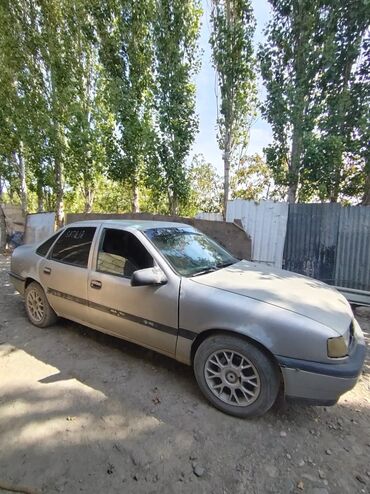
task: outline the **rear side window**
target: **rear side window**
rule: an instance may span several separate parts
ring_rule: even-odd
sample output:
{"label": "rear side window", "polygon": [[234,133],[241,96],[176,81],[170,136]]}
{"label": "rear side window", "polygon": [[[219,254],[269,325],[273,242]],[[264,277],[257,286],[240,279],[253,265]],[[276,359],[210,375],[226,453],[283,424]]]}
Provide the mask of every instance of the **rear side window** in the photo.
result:
{"label": "rear side window", "polygon": [[59,231],[47,240],[37,248],[36,253],[41,256],[43,257],[47,257],[46,256],[49,251],[51,247],[55,241],[59,236],[61,232]]}
{"label": "rear side window", "polygon": [[50,258],[57,261],[86,268],[88,264],[89,253],[96,228],[94,227],[76,227],[74,228],[68,228],[57,241],[53,248]]}

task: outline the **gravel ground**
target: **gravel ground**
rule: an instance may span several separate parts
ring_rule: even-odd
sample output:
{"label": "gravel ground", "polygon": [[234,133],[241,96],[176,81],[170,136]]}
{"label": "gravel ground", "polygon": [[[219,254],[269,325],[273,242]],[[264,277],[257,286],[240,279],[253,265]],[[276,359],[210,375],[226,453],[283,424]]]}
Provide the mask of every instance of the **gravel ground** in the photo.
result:
{"label": "gravel ground", "polygon": [[[311,494],[370,493],[370,359],[356,388],[342,397],[338,405],[329,408],[276,405],[265,417],[253,420],[243,420],[226,416],[209,405],[199,392],[191,369],[155,353],[63,320],[53,328],[39,329],[27,322],[21,298],[10,285],[7,275],[8,259],[0,257],[0,492],[7,492],[4,487],[16,487],[20,492],[37,493],[186,493],[261,493],[307,493]],[[370,310],[361,308],[356,313],[362,327],[370,336]]]}

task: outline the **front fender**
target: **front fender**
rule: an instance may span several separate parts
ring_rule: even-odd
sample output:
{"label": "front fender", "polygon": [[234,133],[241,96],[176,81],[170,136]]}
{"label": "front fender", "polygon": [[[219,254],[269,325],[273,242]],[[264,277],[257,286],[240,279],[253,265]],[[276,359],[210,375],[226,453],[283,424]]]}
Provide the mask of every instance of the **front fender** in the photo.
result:
{"label": "front fender", "polygon": [[244,335],[260,344],[273,354],[283,356],[321,362],[329,362],[327,354],[327,338],[338,336],[335,331],[311,319],[288,310],[279,308],[274,305],[213,287],[206,286],[195,282],[187,278],[183,278],[181,285],[179,311],[179,334],[176,357],[180,360],[189,364],[192,341],[202,332],[214,329],[234,332]]}

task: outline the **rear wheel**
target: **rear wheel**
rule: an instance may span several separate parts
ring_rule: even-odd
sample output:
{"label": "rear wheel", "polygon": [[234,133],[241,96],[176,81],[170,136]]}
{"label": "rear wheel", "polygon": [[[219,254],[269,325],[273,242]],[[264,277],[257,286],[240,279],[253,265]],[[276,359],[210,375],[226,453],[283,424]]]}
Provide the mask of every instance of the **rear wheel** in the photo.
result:
{"label": "rear wheel", "polygon": [[261,415],[268,411],[275,401],[279,390],[279,374],[277,366],[267,355],[252,344],[241,338],[227,334],[211,336],[201,343],[195,354],[194,363],[194,372],[201,391],[212,404],[225,413],[239,417],[249,417]]}
{"label": "rear wheel", "polygon": [[57,320],[57,316],[48,301],[42,287],[37,282],[31,282],[27,287],[25,293],[25,304],[27,316],[32,324],[39,327],[46,327],[54,324]]}

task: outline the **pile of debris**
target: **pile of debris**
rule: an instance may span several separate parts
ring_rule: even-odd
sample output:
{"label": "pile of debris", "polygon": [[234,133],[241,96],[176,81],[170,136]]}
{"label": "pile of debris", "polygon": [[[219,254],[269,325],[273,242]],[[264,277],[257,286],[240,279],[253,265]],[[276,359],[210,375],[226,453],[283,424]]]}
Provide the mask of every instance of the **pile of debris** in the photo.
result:
{"label": "pile of debris", "polygon": [[0,204],[0,252],[10,252],[23,243],[25,227],[25,219],[22,213],[21,207],[17,205]]}

